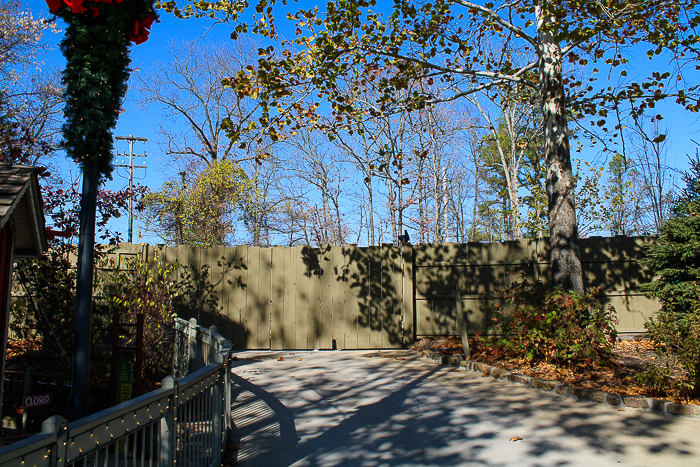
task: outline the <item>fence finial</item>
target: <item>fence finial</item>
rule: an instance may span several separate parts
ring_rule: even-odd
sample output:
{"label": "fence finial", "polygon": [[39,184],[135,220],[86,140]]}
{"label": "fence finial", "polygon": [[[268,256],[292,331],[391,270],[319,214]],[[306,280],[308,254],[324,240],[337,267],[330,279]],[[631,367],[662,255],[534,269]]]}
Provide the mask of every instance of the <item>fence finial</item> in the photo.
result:
{"label": "fence finial", "polygon": [[41,433],[51,434],[55,434],[59,437],[61,432],[68,424],[68,420],[67,420],[59,415],[55,415],[48,418],[42,422],[41,429]]}
{"label": "fence finial", "polygon": [[164,377],[161,382],[161,387],[164,389],[171,389],[174,387],[175,383],[175,379],[173,376],[169,375],[165,377]]}

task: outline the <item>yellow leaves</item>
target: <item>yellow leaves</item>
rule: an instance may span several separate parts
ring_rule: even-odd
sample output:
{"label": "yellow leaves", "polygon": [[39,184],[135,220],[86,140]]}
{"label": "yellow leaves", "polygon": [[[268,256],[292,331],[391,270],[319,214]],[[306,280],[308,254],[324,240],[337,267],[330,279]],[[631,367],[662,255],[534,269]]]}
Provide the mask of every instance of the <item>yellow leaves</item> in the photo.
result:
{"label": "yellow leaves", "polygon": [[510,438],[509,441],[514,442],[521,440],[522,440],[524,439],[518,436],[513,436],[515,437]]}

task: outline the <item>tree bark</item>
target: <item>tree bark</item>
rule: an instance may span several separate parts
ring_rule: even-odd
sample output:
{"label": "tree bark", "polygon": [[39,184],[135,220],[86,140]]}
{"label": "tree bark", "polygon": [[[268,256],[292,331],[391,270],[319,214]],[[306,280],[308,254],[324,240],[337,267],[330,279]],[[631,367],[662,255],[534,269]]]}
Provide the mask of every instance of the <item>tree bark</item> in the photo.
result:
{"label": "tree bark", "polygon": [[572,173],[565,107],[565,95],[562,74],[561,48],[550,31],[554,20],[547,12],[548,5],[545,1],[536,11],[537,18],[538,38],[539,81],[546,146],[547,175],[546,186],[549,204],[548,208],[550,233],[552,276],[554,286],[569,291],[575,291],[583,295],[583,284],[581,263],[578,242],[578,228],[574,200],[574,182]]}

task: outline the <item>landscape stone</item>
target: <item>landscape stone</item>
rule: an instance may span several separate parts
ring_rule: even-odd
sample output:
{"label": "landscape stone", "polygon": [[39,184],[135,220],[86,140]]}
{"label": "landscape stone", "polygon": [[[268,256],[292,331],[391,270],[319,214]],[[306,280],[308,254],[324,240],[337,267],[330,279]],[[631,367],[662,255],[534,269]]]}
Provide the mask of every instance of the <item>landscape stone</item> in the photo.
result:
{"label": "landscape stone", "polygon": [[477,362],[475,362],[474,367],[477,371],[480,371],[484,373],[489,373],[493,367],[489,365],[483,363]]}
{"label": "landscape stone", "polygon": [[564,394],[567,388],[567,387],[561,384],[557,384],[554,389],[554,390],[557,394],[562,395]]}
{"label": "landscape stone", "polygon": [[669,401],[652,399],[651,402],[651,406],[654,410],[663,412],[665,409],[666,404],[670,403]]}
{"label": "landscape stone", "polygon": [[685,405],[673,403],[669,403],[666,407],[667,413],[675,415],[690,416],[700,416],[700,407],[695,405]]}
{"label": "landscape stone", "polygon": [[579,397],[594,401],[600,403],[604,403],[605,393],[598,391],[587,389],[580,389],[579,393]]}
{"label": "landscape stone", "polygon": [[639,408],[648,409],[649,405],[647,398],[639,396],[629,396],[623,398],[624,404],[629,407],[635,408]]}
{"label": "landscape stone", "polygon": [[530,380],[531,378],[527,376],[518,374],[511,373],[507,375],[507,379],[512,382],[528,385],[529,385]]}
{"label": "landscape stone", "polygon": [[546,391],[550,391],[554,389],[559,383],[556,381],[552,381],[546,380],[539,378],[530,378],[530,386],[536,388],[542,389]]}
{"label": "landscape stone", "polygon": [[610,405],[614,406],[618,406],[620,405],[622,401],[620,396],[613,394],[609,393],[605,395],[605,402]]}
{"label": "landscape stone", "polygon": [[492,377],[493,377],[497,379],[502,379],[506,378],[509,374],[509,372],[505,370],[498,368],[493,368],[490,373]]}

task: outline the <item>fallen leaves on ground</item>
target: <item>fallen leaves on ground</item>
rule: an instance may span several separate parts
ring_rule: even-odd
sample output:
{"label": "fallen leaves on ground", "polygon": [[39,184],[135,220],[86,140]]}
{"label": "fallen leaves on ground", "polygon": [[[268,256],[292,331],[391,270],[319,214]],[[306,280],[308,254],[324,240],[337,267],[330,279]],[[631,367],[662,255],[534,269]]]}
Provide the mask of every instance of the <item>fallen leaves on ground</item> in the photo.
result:
{"label": "fallen leaves on ground", "polygon": [[524,439],[518,436],[511,437],[509,441],[514,442],[521,440],[522,440]]}
{"label": "fallen leaves on ground", "polygon": [[[669,400],[679,403],[689,403],[700,404],[699,400],[685,401],[663,391],[644,386],[637,381],[635,376],[643,370],[646,362],[655,362],[654,344],[646,338],[624,339],[618,340],[613,347],[614,363],[610,369],[596,363],[583,367],[563,367],[544,362],[532,362],[483,345],[475,339],[470,338],[471,360],[489,364],[512,372],[553,381],[569,386],[607,392],[624,396],[638,395],[652,398]],[[463,353],[461,337],[457,336],[448,337],[429,337],[418,340],[412,348],[419,351],[429,350],[448,355],[458,355]]]}
{"label": "fallen leaves on ground", "polygon": [[284,359],[281,355],[277,360],[278,361],[284,361]]}

